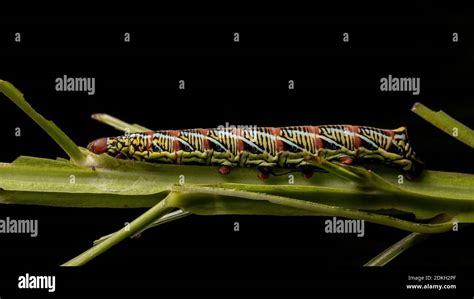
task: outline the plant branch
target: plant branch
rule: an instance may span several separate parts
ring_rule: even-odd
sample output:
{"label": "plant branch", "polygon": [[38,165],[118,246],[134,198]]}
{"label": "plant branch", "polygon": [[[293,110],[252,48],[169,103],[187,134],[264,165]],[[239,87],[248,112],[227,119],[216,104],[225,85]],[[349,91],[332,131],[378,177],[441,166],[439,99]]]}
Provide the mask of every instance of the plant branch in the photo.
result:
{"label": "plant branch", "polygon": [[130,237],[138,233],[147,227],[155,221],[168,213],[170,209],[168,205],[168,201],[173,199],[173,197],[177,195],[171,191],[168,196],[159,202],[153,207],[137,218],[128,225],[114,233],[114,234],[102,242],[63,264],[62,266],[82,266],[101,254],[105,252],[125,239]]}
{"label": "plant branch", "polygon": [[[427,233],[439,233],[451,230],[454,222],[450,221],[441,223],[429,224],[411,222],[386,215],[371,213],[363,211],[340,207],[327,205],[313,202],[286,197],[261,193],[211,187],[191,186],[180,186],[174,185],[171,190],[177,192],[202,193],[212,195],[218,195],[242,198],[259,201],[267,201],[274,204],[310,211],[329,216],[337,216],[346,218],[363,220],[374,223],[385,225],[412,232]],[[179,197],[176,197],[177,203],[173,202],[175,206],[186,210],[186,203],[181,202]]]}
{"label": "plant branch", "polygon": [[431,234],[414,232],[410,234],[406,237],[394,244],[372,259],[363,265],[371,267],[376,266],[383,266],[390,262],[402,253],[416,244],[423,241],[427,239]]}
{"label": "plant branch", "polygon": [[[157,226],[177,220],[185,217],[190,215],[192,214],[188,212],[180,209],[179,210],[171,212],[158,219],[134,235],[133,235],[129,238],[134,238],[137,236],[141,235],[144,231]],[[101,243],[107,239],[114,235],[114,233],[112,233],[98,239],[93,242],[94,247],[95,246]]]}
{"label": "plant branch", "polygon": [[0,91],[22,110],[42,128],[64,151],[74,162],[81,164],[85,162],[87,155],[79,149],[79,147],[63,132],[51,121],[46,120],[44,117],[33,109],[24,98],[23,94],[14,86],[10,83],[0,79]]}
{"label": "plant branch", "polygon": [[[391,246],[365,264],[364,266],[383,266],[385,265],[410,248],[416,244],[421,242],[427,239],[432,234],[414,232]],[[444,214],[436,217],[430,223],[442,223],[450,220],[454,225],[456,223],[455,219],[454,219]]]}
{"label": "plant branch", "polygon": [[106,124],[115,128],[118,130],[130,133],[143,132],[151,130],[138,124],[130,124],[126,122],[112,116],[108,114],[101,113],[97,113],[90,116],[94,119],[102,123]]}
{"label": "plant branch", "polygon": [[435,112],[430,109],[422,104],[418,102],[414,104],[411,110],[418,115],[424,119],[440,129],[449,135],[466,144],[472,148],[474,148],[474,131],[471,129],[442,111]]}

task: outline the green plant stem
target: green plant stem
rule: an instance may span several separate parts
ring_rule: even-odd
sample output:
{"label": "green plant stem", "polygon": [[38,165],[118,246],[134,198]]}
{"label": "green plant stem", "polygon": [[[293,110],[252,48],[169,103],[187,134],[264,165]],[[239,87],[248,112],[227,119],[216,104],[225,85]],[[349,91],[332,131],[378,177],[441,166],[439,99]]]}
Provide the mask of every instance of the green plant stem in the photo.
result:
{"label": "green plant stem", "polygon": [[427,239],[431,234],[421,233],[415,232],[410,234],[406,237],[396,243],[388,248],[378,255],[363,265],[366,266],[383,266],[390,262],[402,253],[416,244],[423,241]]}
{"label": "green plant stem", "polygon": [[102,123],[106,124],[115,128],[118,130],[130,133],[141,132],[149,131],[151,129],[149,129],[138,124],[130,124],[126,122],[112,116],[108,114],[101,113],[97,113],[90,116],[94,119]]}
{"label": "green plant stem", "polygon": [[[143,233],[144,231],[157,226],[177,220],[185,217],[190,215],[192,214],[188,212],[180,209],[181,210],[174,211],[167,214],[160,218],[143,229],[131,237],[132,238],[133,238]],[[113,236],[114,232],[98,239],[93,242],[94,247],[95,246],[101,243],[112,236]]]}
{"label": "green plant stem", "polygon": [[111,236],[99,244],[93,247],[65,263],[61,266],[82,266],[101,254],[105,252],[125,239],[130,237],[136,234],[170,211],[170,207],[168,205],[168,201],[173,199],[176,194],[172,192],[150,209],[130,223],[129,225],[117,231]]}
{"label": "green plant stem", "polygon": [[[108,250],[112,247],[125,239],[133,236],[156,224],[160,224],[160,219],[167,215],[170,209],[179,208],[184,212],[188,206],[192,207],[193,203],[186,195],[195,195],[200,194],[213,195],[209,197],[211,201],[218,196],[241,198],[258,201],[266,201],[277,205],[329,215],[364,220],[375,223],[386,225],[405,230],[421,233],[437,233],[446,231],[452,229],[453,222],[449,221],[441,223],[431,224],[416,223],[378,214],[374,214],[361,211],[315,203],[281,196],[272,195],[261,193],[211,187],[193,186],[173,186],[168,196],[152,208],[140,216],[135,220],[129,226],[103,238],[99,239],[95,246],[66,263],[62,266],[81,266]],[[385,254],[393,259],[396,255]],[[168,220],[175,220],[170,215]],[[177,215],[184,215],[183,212]]]}
{"label": "green plant stem", "polygon": [[86,156],[73,141],[52,122],[47,120],[30,106],[24,98],[23,94],[14,86],[10,83],[0,79],[0,91],[5,95],[31,118],[59,145],[74,162],[81,164],[86,160]]}
{"label": "green plant stem", "polygon": [[[378,224],[385,225],[412,232],[427,233],[439,233],[451,230],[454,222],[450,221],[442,223],[428,224],[411,222],[393,217],[384,215],[335,206],[331,206],[323,204],[280,196],[273,195],[262,193],[228,189],[210,187],[190,186],[173,186],[171,190],[177,192],[200,193],[243,198],[258,201],[267,201],[274,204],[310,211],[330,216],[336,216],[354,219],[359,219]],[[176,206],[186,210],[185,204],[176,197],[177,202]]]}
{"label": "green plant stem", "polygon": [[354,182],[356,184],[360,186],[361,186],[365,185],[365,181],[363,178],[340,165],[337,165],[319,157],[312,157],[312,159],[308,160],[307,163],[314,166],[319,167],[340,177]]}
{"label": "green plant stem", "polygon": [[[433,234],[420,233],[414,232],[391,246],[375,257],[365,264],[364,266],[384,266],[392,260],[416,244],[423,241]],[[450,220],[453,224],[456,223],[454,219],[445,214],[442,214],[431,220],[431,223],[442,223]]]}
{"label": "green plant stem", "polygon": [[[143,201],[148,200],[153,207],[133,221],[129,226],[99,240],[98,244],[63,265],[70,266],[83,265],[125,239],[152,227],[175,219],[167,214],[172,209],[179,208],[183,210],[183,215],[198,212],[205,214],[218,214],[234,212],[273,215],[300,215],[311,214],[344,217],[363,220],[415,232],[385,251],[367,264],[384,264],[423,238],[424,233],[436,233],[452,230],[453,220],[429,224],[411,222],[385,215],[366,212],[367,208],[384,209],[383,205],[374,201],[377,196],[387,196],[390,201],[393,195],[398,197],[397,206],[392,202],[386,201],[387,208],[401,207],[401,211],[411,212],[422,219],[442,213],[456,215],[456,221],[473,222],[474,218],[471,206],[472,177],[464,174],[452,174],[426,171],[422,181],[415,183],[406,182],[403,186],[396,186],[391,176],[381,176],[362,168],[333,163],[317,157],[311,163],[330,172],[325,178],[318,178],[311,182],[299,182],[300,186],[289,186],[284,178],[272,178],[273,185],[252,181],[249,170],[236,170],[225,179],[211,175],[210,169],[186,167],[168,167],[128,161],[120,161],[104,155],[95,155],[78,146],[52,122],[45,119],[28,104],[21,92],[8,82],[0,80],[0,90],[42,128],[69,156],[73,163],[66,161],[50,161],[46,159],[20,159],[11,165],[0,164],[1,185],[0,198],[3,202],[65,205],[63,196],[57,196],[59,187],[64,194],[77,195],[80,200],[79,206],[85,206],[83,201],[94,195],[93,205],[104,205],[103,197],[131,200],[119,205],[128,207],[136,202],[138,196]],[[471,129],[458,122],[443,112],[434,112],[417,102],[412,110],[431,123],[462,142],[474,147],[474,135]],[[135,124],[131,125],[107,114],[94,114],[93,118],[123,131],[130,132],[148,131],[145,127]],[[230,189],[209,186],[205,187],[194,185],[210,179],[215,184],[225,182],[241,182]],[[184,186],[171,186],[184,171],[190,171],[186,176],[186,182],[193,182]],[[334,175],[347,179],[365,190],[358,189],[334,179]],[[335,195],[328,204],[307,200],[325,200],[321,196],[322,191],[326,196]],[[157,198],[162,198],[171,187],[167,197],[155,205]],[[72,174],[78,183],[66,183]],[[359,201],[358,197],[363,195],[367,201]],[[409,204],[403,202],[402,197],[410,199]],[[307,197],[296,200],[300,195]],[[294,188],[298,188],[298,193],[294,193]],[[386,171],[377,171],[380,175]],[[38,167],[38,160],[42,166]],[[244,191],[249,188],[253,191]],[[267,194],[263,192],[280,194]]]}
{"label": "green plant stem", "polygon": [[469,128],[463,124],[442,111],[435,112],[430,109],[424,105],[418,102],[414,104],[411,110],[418,115],[446,133],[451,136],[464,143],[468,145],[472,148],[474,148],[474,132]]}

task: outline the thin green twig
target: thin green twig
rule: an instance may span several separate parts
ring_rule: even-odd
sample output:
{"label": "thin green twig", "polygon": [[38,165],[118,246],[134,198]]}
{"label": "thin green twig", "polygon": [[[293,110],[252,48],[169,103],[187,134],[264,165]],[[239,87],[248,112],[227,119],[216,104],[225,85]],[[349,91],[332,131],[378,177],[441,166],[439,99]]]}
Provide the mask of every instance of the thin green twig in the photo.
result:
{"label": "thin green twig", "polygon": [[411,110],[425,120],[429,122],[443,131],[449,135],[466,144],[473,148],[474,148],[474,131],[471,129],[442,111],[435,112],[430,109],[417,101],[414,105]]}
{"label": "thin green twig", "polygon": [[128,225],[114,233],[114,234],[102,242],[63,264],[62,266],[82,266],[101,254],[105,252],[125,239],[130,237],[138,233],[158,219],[167,214],[172,209],[168,206],[168,202],[177,194],[170,192],[167,197],[162,200],[153,207],[137,218]]}
{"label": "thin green twig", "polygon": [[88,156],[85,153],[81,151],[77,145],[60,129],[51,121],[46,120],[42,115],[35,111],[25,99],[22,93],[17,88],[7,81],[0,80],[0,91],[22,110],[42,128],[66,153],[71,159],[73,161],[79,164],[83,164]]}
{"label": "thin green twig", "polygon": [[101,113],[97,113],[90,116],[94,119],[100,122],[108,125],[113,127],[118,130],[125,132],[132,133],[149,131],[151,129],[149,129],[138,124],[130,124],[126,122],[112,116],[108,114]]}
{"label": "thin green twig", "polygon": [[305,162],[309,164],[323,169],[335,174],[340,177],[354,182],[355,183],[360,186],[365,186],[365,180],[360,176],[343,167],[344,166],[337,165],[326,160],[320,157],[315,156]]}
{"label": "thin green twig", "polygon": [[[131,237],[131,238],[135,238],[136,236],[140,235],[145,231],[151,228],[167,223],[183,218],[192,214],[188,212],[180,209],[179,210],[171,212],[165,215],[149,225]],[[112,236],[115,233],[111,233],[111,234],[106,235],[94,241],[93,244],[95,246],[101,243]]]}
{"label": "thin green twig", "polygon": [[427,239],[431,234],[415,232],[410,234],[406,237],[394,244],[372,259],[363,266],[383,266],[385,265],[414,245]]}

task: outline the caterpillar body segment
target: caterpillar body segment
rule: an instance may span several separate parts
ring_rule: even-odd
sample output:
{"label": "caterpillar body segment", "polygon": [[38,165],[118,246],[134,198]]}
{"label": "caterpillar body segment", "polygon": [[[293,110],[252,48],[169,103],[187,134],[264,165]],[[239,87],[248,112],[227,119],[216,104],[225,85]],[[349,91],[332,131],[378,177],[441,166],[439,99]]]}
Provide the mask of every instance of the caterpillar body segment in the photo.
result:
{"label": "caterpillar body segment", "polygon": [[276,128],[270,127],[169,130],[152,131],[98,139],[88,144],[88,149],[97,154],[106,153],[114,157],[161,163],[212,165],[220,166],[219,170],[220,174],[228,174],[232,167],[258,167],[264,176],[268,174],[268,169],[275,167],[294,169],[304,169],[309,176],[306,160],[311,157],[321,157],[329,161],[338,161],[349,165],[354,161],[377,161],[405,171],[408,178],[415,178],[422,172],[423,164],[416,156],[409,142],[405,126],[391,130],[363,126],[341,125],[324,125],[320,126],[297,126]]}

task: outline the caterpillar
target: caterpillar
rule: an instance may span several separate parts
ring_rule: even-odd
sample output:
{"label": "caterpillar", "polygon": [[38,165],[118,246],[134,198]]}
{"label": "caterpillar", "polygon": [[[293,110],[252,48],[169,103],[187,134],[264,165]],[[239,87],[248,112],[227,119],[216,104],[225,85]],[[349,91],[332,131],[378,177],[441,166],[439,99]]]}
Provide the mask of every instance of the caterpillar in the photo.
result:
{"label": "caterpillar", "polygon": [[94,140],[86,147],[92,152],[98,154],[107,154],[117,158],[162,163],[212,165],[219,166],[220,174],[228,174],[233,167],[258,167],[259,177],[265,180],[275,167],[300,170],[309,179],[315,168],[307,163],[309,157],[319,156],[329,161],[337,161],[348,165],[355,161],[377,161],[404,171],[406,178],[415,179],[420,175],[424,164],[417,157],[409,141],[406,128],[402,127],[392,130],[363,126],[341,125],[322,125],[320,126],[261,127],[237,128],[231,127],[208,129],[162,130],[128,134],[116,137],[106,137]]}

